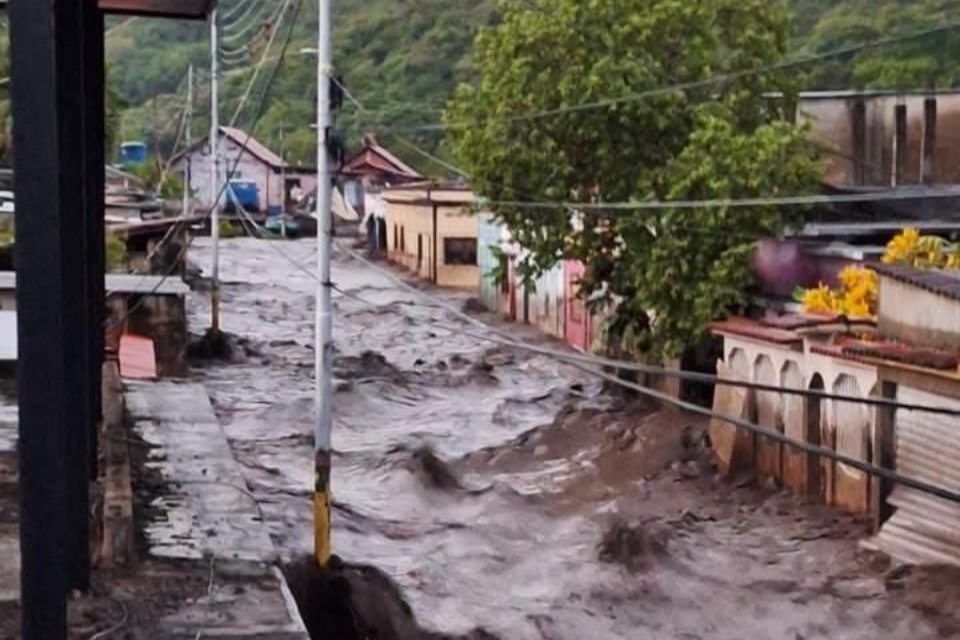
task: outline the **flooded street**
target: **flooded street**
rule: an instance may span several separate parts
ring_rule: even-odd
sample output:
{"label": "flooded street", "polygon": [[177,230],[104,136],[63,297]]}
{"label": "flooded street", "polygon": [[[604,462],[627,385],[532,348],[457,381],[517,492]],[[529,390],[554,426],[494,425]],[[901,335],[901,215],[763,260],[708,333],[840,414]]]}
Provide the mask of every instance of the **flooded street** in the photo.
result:
{"label": "flooded street", "polygon": [[[333,476],[335,553],[348,563],[370,565],[391,578],[421,627],[437,634],[508,640],[696,639],[931,638],[960,633],[956,620],[934,613],[944,592],[918,571],[889,571],[883,560],[857,550],[866,525],[839,513],[812,506],[769,487],[717,480],[706,461],[702,422],[652,405],[602,396],[599,383],[575,368],[494,346],[457,333],[467,325],[421,301],[362,264],[340,254],[334,266],[335,298],[336,379]],[[223,329],[242,338],[243,361],[200,365],[192,373],[208,390],[250,491],[257,497],[277,547],[290,559],[312,551],[312,444],[314,280],[306,272],[314,266],[314,240],[278,243],[236,238],[222,243]],[[193,293],[189,302],[191,331],[198,334],[210,323],[207,294]],[[479,316],[526,342],[549,342],[531,330]],[[197,239],[190,257],[209,274],[209,241]],[[445,299],[462,307],[467,295],[443,293]]]}

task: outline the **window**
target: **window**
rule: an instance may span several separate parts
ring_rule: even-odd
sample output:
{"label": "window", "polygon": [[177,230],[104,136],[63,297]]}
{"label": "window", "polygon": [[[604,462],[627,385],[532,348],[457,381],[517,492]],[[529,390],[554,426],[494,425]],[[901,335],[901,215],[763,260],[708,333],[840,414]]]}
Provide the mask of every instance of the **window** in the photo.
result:
{"label": "window", "polygon": [[399,247],[399,230],[398,225],[394,224],[393,227],[393,247],[396,251]]}
{"label": "window", "polygon": [[444,238],[444,263],[450,265],[477,265],[477,240],[474,238]]}
{"label": "window", "polygon": [[401,252],[405,252],[405,229],[402,225],[400,231],[400,248]]}

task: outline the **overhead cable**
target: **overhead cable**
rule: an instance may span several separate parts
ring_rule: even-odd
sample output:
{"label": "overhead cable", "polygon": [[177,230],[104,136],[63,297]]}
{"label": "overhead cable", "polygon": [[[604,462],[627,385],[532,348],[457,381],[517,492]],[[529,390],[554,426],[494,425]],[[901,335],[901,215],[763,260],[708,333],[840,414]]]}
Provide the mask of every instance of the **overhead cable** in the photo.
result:
{"label": "overhead cable", "polygon": [[[830,459],[874,476],[882,478],[955,503],[960,503],[960,493],[916,479],[862,460],[839,453],[835,450],[794,439],[779,431],[761,426],[742,418],[722,414],[696,404],[681,400],[669,395],[626,380],[593,367],[573,362],[565,357],[549,354],[551,358],[571,365],[591,375],[691,413],[721,421],[807,453]],[[449,333],[467,335],[476,339],[498,343],[523,351],[536,353],[534,346],[508,338],[504,339],[469,332],[443,325]],[[445,308],[449,306],[373,264],[355,252],[340,245],[347,253],[360,260],[403,287]],[[372,307],[380,306],[335,286],[337,291],[366,303]],[[469,318],[471,323],[478,323],[495,334],[502,333],[457,310],[457,314]]]}
{"label": "overhead cable", "polygon": [[453,122],[408,126],[398,125],[390,128],[399,131],[433,131],[469,128],[488,122],[515,122],[541,119],[573,112],[594,110],[647,99],[653,97],[725,84],[747,77],[808,65],[827,60],[846,56],[865,50],[880,48],[899,43],[946,33],[960,28],[960,19],[940,26],[897,35],[888,36],[820,53],[807,55],[794,59],[741,71],[722,74],[703,79],[679,83],[624,95],[533,112],[519,113]]}
{"label": "overhead cable", "polygon": [[[581,354],[524,344],[523,349],[546,356],[588,366],[612,368],[627,371],[632,371],[698,382],[809,397],[826,400],[861,404],[878,407],[960,417],[960,410],[912,403],[902,403],[892,399],[878,396],[862,397],[766,384],[734,379],[703,373],[677,370],[645,364]],[[354,259],[359,261],[408,291],[468,323],[511,343],[511,346],[519,346],[508,333],[499,330],[410,284],[389,271],[375,264],[339,241],[336,245]]]}

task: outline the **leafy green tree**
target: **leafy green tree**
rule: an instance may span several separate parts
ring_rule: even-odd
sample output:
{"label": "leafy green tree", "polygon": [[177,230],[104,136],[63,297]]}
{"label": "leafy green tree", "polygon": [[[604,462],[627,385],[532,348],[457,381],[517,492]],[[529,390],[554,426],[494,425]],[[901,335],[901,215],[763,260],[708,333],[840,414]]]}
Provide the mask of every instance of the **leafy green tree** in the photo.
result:
{"label": "leafy green tree", "polygon": [[[960,81],[960,73],[955,62],[960,52],[960,32],[953,30],[860,52],[851,58],[842,58],[819,65],[812,71],[808,86],[812,88],[829,89],[867,88],[872,89],[918,89],[953,87]],[[811,52],[822,52],[881,38],[933,28],[960,19],[960,9],[952,0],[846,0],[835,3],[819,17],[805,44]],[[795,0],[799,16],[807,4],[818,0]]]}
{"label": "leafy green tree", "polygon": [[[799,128],[783,121],[777,102],[767,96],[768,91],[793,91],[793,80],[768,73],[745,74],[727,82],[691,90],[656,91],[647,96],[588,109],[566,108],[777,63],[786,50],[791,24],[785,5],[765,0],[506,0],[500,3],[501,24],[481,31],[473,51],[480,82],[460,87],[446,113],[452,150],[480,193],[492,201],[564,201],[585,202],[655,201],[809,193],[821,174]],[[743,301],[750,281],[749,259],[757,238],[780,232],[788,221],[776,208],[741,211],[726,209],[603,212],[594,210],[579,213],[560,207],[547,210],[495,205],[495,211],[530,254],[522,268],[529,278],[564,258],[581,259],[587,267],[581,290],[594,304],[611,306],[610,337],[619,346],[656,355],[677,354],[703,336],[706,323]],[[543,117],[513,117],[538,113]]]}

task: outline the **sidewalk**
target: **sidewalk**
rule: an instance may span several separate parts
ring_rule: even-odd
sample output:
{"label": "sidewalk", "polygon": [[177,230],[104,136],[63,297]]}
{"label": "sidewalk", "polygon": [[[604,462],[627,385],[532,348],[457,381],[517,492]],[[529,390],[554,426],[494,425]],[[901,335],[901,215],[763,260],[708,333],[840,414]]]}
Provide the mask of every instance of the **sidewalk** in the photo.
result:
{"label": "sidewalk", "polygon": [[[105,428],[101,437],[104,456],[102,541],[96,553],[91,592],[70,601],[70,637],[84,638],[113,629],[109,637],[157,640],[192,640],[196,638],[302,640],[308,636],[284,577],[274,562],[278,555],[259,514],[259,508],[248,492],[202,385],[167,382],[130,384],[122,394],[114,368],[105,381]],[[19,638],[19,557],[16,484],[16,407],[0,406],[0,640]]]}

